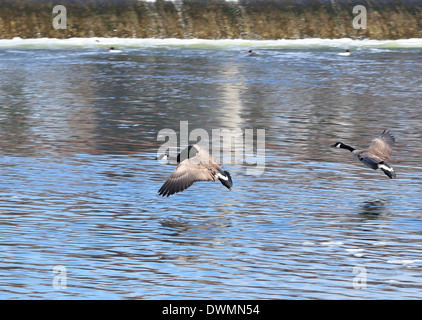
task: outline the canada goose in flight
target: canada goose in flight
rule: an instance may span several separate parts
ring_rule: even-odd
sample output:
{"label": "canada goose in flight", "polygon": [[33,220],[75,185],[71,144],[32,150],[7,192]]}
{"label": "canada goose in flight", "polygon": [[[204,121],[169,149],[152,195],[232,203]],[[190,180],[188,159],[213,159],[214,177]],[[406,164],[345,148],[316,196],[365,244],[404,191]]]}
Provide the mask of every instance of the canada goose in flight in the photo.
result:
{"label": "canada goose in flight", "polygon": [[177,159],[178,166],[159,190],[158,193],[163,196],[169,196],[175,193],[181,192],[191,186],[195,181],[214,181],[218,180],[226,187],[230,190],[233,183],[229,172],[223,170],[221,165],[205,150],[196,145],[190,145],[184,150],[178,154]]}
{"label": "canada goose in flight", "polygon": [[337,55],[344,56],[350,56],[351,54],[351,50],[346,50],[345,52],[337,53]]}
{"label": "canada goose in flight", "polygon": [[396,176],[394,170],[386,161],[390,159],[392,152],[392,148],[395,143],[395,139],[389,130],[384,130],[380,136],[372,140],[369,148],[362,150],[358,150],[341,142],[337,142],[330,146],[338,148],[346,149],[352,152],[354,156],[366,166],[370,168],[375,170],[380,169],[390,178],[395,178]]}

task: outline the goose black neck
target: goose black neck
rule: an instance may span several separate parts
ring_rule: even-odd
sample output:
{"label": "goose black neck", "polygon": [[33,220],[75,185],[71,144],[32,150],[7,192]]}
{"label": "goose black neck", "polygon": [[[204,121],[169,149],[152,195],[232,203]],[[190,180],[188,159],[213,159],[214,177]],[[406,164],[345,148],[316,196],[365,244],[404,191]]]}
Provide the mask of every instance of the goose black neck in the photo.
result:
{"label": "goose black neck", "polygon": [[346,149],[352,152],[356,149],[352,147],[343,143],[342,143],[340,147],[341,148]]}
{"label": "goose black neck", "polygon": [[177,163],[179,163],[187,159],[195,157],[198,152],[197,148],[191,145],[190,145],[177,155]]}

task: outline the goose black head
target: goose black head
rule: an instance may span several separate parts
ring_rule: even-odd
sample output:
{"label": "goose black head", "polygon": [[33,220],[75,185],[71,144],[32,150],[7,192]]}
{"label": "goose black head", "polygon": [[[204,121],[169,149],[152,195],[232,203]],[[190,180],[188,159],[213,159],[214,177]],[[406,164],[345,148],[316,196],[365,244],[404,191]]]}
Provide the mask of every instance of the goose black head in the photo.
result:
{"label": "goose black head", "polygon": [[229,172],[227,171],[223,171],[223,175],[219,177],[219,181],[226,187],[227,187],[230,191],[233,184],[231,176]]}
{"label": "goose black head", "polygon": [[333,144],[332,143],[331,147],[340,148],[342,147],[343,143],[339,142],[337,142]]}
{"label": "goose black head", "polygon": [[155,157],[154,160],[167,160],[169,156],[168,153],[163,153],[165,154],[161,154]]}
{"label": "goose black head", "polygon": [[332,147],[344,149],[346,149],[352,152],[355,150],[354,148],[341,142],[337,142],[330,146]]}

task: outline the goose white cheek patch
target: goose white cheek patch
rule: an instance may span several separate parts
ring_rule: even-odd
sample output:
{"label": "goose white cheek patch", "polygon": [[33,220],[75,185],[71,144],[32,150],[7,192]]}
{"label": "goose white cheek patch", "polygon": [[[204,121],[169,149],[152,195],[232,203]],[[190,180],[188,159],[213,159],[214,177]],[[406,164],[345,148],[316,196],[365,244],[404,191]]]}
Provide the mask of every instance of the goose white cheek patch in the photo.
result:
{"label": "goose white cheek patch", "polygon": [[388,167],[384,165],[379,165],[378,168],[381,169],[391,172],[395,172],[394,171],[393,169]]}
{"label": "goose white cheek patch", "polygon": [[226,176],[221,175],[223,174],[217,173],[217,177],[219,177],[219,178],[224,180],[227,181],[228,179],[228,177]]}

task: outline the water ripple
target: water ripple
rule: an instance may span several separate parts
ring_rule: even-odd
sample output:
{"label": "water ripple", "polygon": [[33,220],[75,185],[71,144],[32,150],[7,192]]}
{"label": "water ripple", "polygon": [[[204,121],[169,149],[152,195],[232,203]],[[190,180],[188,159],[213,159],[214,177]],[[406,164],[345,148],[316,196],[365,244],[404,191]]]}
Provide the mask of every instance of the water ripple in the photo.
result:
{"label": "water ripple", "polygon": [[[418,49],[377,51],[362,48],[348,61],[334,57],[333,49],[262,48],[260,60],[240,55],[231,48],[219,50],[153,47],[114,57],[96,52],[38,49],[50,58],[31,63],[24,55],[5,50],[0,60],[1,74],[0,122],[2,159],[0,165],[2,172],[0,199],[0,297],[10,299],[28,298],[35,299],[188,299],[192,298],[217,299],[420,299],[422,227],[420,151],[415,147],[421,144],[417,91],[421,75],[411,66],[418,61]],[[158,197],[157,191],[174,169],[173,165],[159,165],[154,158],[158,148],[157,133],[165,127],[178,131],[179,121],[189,120],[190,128],[266,128],[266,158],[264,174],[256,176],[248,175],[244,164],[226,164],[234,179],[232,192],[212,182],[198,182],[183,193],[167,198]],[[340,139],[364,148],[384,128],[390,128],[396,136],[397,144],[392,161],[399,179],[389,180],[380,173],[364,168],[349,154],[330,149],[329,145]],[[54,289],[53,266],[66,266],[67,289]],[[367,278],[366,289],[354,289],[355,266],[365,267]],[[56,53],[68,57],[59,61],[51,59]],[[4,59],[4,55],[14,56],[14,60]]]}

